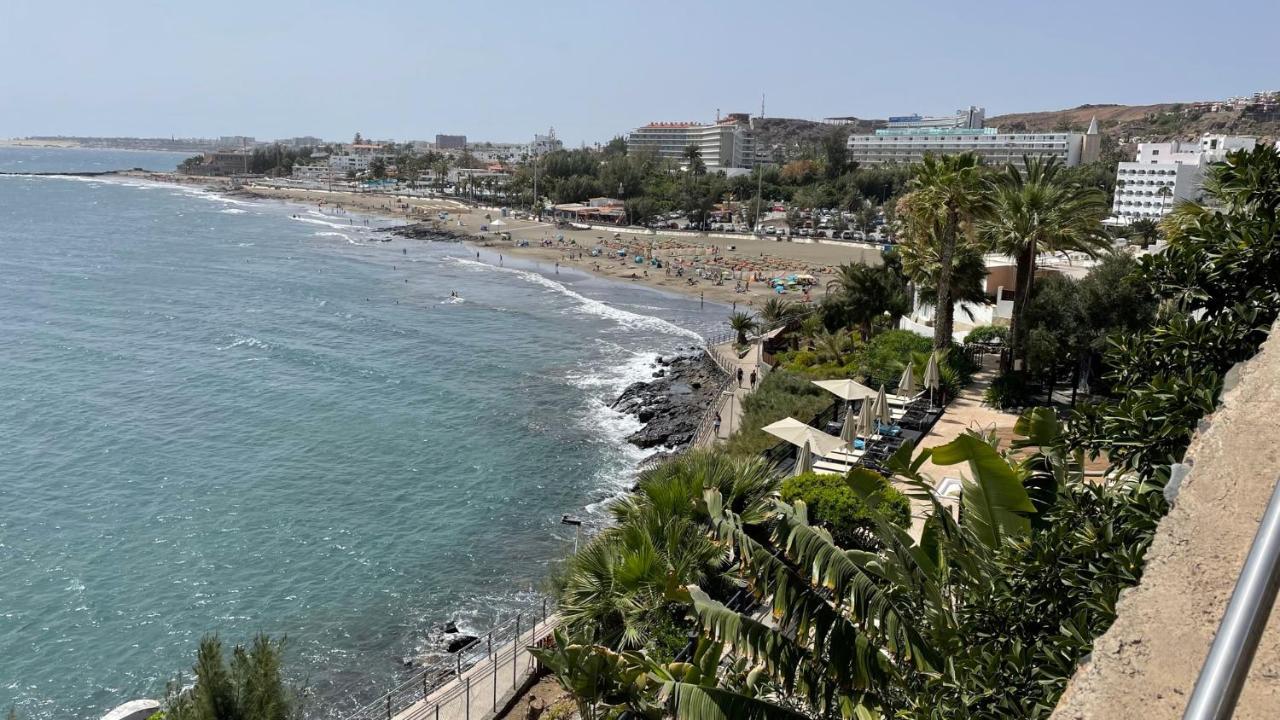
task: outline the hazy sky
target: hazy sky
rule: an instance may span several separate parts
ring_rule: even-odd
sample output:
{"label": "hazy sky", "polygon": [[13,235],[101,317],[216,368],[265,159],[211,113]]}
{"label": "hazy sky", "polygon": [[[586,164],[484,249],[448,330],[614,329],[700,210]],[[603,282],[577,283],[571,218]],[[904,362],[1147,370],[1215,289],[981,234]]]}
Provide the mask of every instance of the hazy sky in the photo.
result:
{"label": "hazy sky", "polygon": [[435,133],[464,133],[471,139],[522,140],[553,125],[567,144],[602,141],[651,120],[711,120],[718,110],[757,113],[763,91],[768,115],[807,118],[947,112],[971,104],[985,105],[989,115],[1111,102],[1131,104],[1215,98],[1280,87],[1280,0],[1197,1],[885,0],[683,2],[567,2],[551,0],[443,2],[222,0],[195,2],[0,0],[0,137],[40,134],[182,136],[252,135],[262,139],[306,134],[344,140],[357,131],[374,138],[431,139]]}

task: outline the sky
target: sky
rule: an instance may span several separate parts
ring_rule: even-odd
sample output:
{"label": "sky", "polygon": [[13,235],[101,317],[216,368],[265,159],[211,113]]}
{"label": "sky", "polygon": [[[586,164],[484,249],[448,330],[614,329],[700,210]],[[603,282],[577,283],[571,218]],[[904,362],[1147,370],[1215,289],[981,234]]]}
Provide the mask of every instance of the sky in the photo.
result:
{"label": "sky", "polygon": [[758,113],[763,93],[768,116],[807,118],[947,113],[976,103],[988,114],[1069,108],[1086,103],[1143,104],[1218,98],[1280,88],[1280,2],[1271,0],[1137,2],[1133,0],[1049,2],[1045,0],[709,1],[436,0],[144,2],[137,0],[0,0],[0,138],[34,135],[179,136],[251,135],[261,140],[309,135],[348,141],[358,130],[365,138],[432,139],[436,133],[465,134],[471,141],[524,141],[552,126],[568,146],[602,142],[652,120],[714,120],[717,111]]}

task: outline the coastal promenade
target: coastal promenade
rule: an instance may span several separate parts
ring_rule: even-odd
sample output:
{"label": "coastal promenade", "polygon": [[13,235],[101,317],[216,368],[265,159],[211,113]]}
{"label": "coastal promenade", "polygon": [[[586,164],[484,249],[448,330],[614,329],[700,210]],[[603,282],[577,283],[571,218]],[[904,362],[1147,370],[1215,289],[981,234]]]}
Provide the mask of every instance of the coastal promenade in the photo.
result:
{"label": "coastal promenade", "polygon": [[493,630],[454,655],[454,667],[419,673],[380,698],[349,716],[345,720],[487,720],[496,716],[523,691],[536,671],[536,662],[528,648],[546,641],[560,624],[558,616],[551,614],[539,619],[534,617],[532,627],[515,620],[514,631],[505,641],[500,629]]}
{"label": "coastal promenade", "polygon": [[[750,343],[749,349],[743,356],[739,357],[732,340],[708,348],[708,352],[717,358],[717,363],[730,374],[731,381],[727,390],[722,392],[718,402],[717,411],[721,418],[721,425],[713,440],[726,440],[740,427],[743,413],[743,400],[755,390],[749,379],[754,375],[757,386],[768,369],[762,358],[763,344],[758,339]],[[740,370],[742,375],[741,383],[736,377]]]}

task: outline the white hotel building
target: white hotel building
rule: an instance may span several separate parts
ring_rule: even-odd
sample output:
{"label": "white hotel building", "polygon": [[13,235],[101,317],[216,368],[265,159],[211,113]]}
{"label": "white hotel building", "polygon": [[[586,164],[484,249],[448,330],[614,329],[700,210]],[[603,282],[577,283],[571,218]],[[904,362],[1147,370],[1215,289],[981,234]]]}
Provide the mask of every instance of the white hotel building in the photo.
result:
{"label": "white hotel building", "polygon": [[969,152],[976,154],[988,165],[1021,164],[1024,155],[1058,157],[1067,167],[1097,160],[1100,150],[1100,136],[1095,122],[1086,134],[1067,132],[1043,133],[1002,133],[996,128],[938,127],[903,127],[878,130],[873,135],[851,135],[848,140],[849,159],[863,165],[878,165],[891,163],[912,164],[921,162],[926,154],[951,155]]}
{"label": "white hotel building", "polygon": [[754,166],[755,156],[754,137],[747,114],[734,113],[713,124],[703,124],[688,122],[655,122],[636,129],[630,133],[627,142],[630,152],[652,152],[661,157],[682,163],[687,146],[692,145],[698,147],[703,162],[711,172],[739,169],[748,169]]}
{"label": "white hotel building", "polygon": [[1215,135],[1205,135],[1197,142],[1139,143],[1136,162],[1119,162],[1112,214],[1114,222],[1126,224],[1139,219],[1159,219],[1170,212],[1179,201],[1193,201],[1199,196],[1205,166],[1222,161],[1228,152],[1235,150],[1252,150],[1257,143],[1254,137]]}

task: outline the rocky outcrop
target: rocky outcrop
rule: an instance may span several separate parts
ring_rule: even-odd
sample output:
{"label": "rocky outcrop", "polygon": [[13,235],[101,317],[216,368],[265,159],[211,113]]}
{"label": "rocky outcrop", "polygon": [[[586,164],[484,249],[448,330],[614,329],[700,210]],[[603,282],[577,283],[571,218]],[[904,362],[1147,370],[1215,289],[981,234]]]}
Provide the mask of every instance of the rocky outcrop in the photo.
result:
{"label": "rocky outcrop", "polygon": [[465,236],[434,222],[420,222],[391,228],[387,232],[400,237],[437,241],[454,242],[466,239]]}
{"label": "rocky outcrop", "polygon": [[627,387],[611,406],[614,410],[635,416],[646,425],[626,439],[639,448],[681,449],[691,443],[706,409],[714,400],[723,376],[704,351],[692,349],[683,354],[657,357],[654,362],[654,380],[637,382]]}

